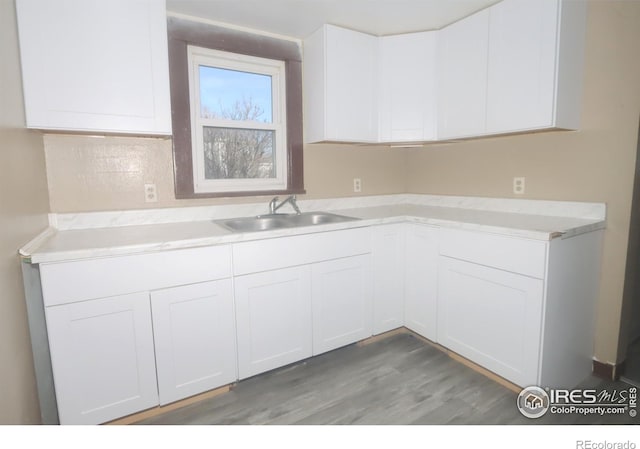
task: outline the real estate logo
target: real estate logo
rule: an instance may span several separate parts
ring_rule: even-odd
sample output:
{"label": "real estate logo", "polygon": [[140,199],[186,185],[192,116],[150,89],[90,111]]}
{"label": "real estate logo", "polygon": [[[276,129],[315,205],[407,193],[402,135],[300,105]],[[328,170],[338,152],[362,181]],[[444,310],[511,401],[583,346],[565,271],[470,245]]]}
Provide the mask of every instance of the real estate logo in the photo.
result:
{"label": "real estate logo", "polygon": [[634,419],[637,415],[637,388],[632,386],[628,388],[610,390],[604,389],[600,390],[592,389],[545,389],[535,386],[530,386],[523,389],[517,397],[517,407],[524,416],[530,418],[538,418],[544,416],[547,412],[554,414],[609,415],[628,415]]}
{"label": "real estate logo", "polygon": [[517,401],[517,406],[519,410],[525,417],[532,418],[538,418],[546,414],[550,405],[550,399],[546,391],[539,387],[535,386],[529,386],[522,390],[518,396]]}

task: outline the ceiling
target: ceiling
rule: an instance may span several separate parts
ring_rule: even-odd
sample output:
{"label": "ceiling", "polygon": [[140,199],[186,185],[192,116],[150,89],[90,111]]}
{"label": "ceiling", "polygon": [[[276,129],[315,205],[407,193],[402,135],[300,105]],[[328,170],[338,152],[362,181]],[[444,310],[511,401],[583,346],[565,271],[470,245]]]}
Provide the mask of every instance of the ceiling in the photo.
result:
{"label": "ceiling", "polygon": [[336,25],[379,36],[437,29],[463,18],[501,0],[167,0],[167,7],[169,11],[285,36],[301,39],[306,37],[325,23]]}

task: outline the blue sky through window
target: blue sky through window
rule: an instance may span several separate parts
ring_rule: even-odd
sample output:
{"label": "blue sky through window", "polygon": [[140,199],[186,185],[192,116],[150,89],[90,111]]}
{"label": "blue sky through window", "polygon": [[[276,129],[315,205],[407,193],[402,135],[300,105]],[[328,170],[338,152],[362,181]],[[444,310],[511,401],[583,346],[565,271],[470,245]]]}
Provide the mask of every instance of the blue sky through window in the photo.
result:
{"label": "blue sky through window", "polygon": [[233,110],[235,103],[251,100],[253,104],[259,107],[263,112],[256,120],[267,123],[272,123],[272,76],[206,66],[199,66],[201,111],[203,115],[207,110],[220,117],[225,117],[225,111]]}

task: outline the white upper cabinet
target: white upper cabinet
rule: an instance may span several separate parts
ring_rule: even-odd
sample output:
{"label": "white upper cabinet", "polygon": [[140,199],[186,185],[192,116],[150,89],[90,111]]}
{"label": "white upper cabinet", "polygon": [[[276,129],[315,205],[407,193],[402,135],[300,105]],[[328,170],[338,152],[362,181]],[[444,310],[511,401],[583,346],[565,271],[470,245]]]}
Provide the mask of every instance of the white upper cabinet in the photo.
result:
{"label": "white upper cabinet", "polygon": [[335,141],[356,142],[376,142],[378,137],[377,124],[377,54],[378,39],[374,36],[329,25],[325,25],[304,41],[304,65],[305,141],[310,142]]}
{"label": "white upper cabinet", "polygon": [[16,0],[27,127],[40,129],[86,131],[158,135],[171,134],[171,125],[165,0]]}
{"label": "white upper cabinet", "polygon": [[440,30],[438,38],[438,139],[444,139],[455,137],[467,137],[483,135],[486,131],[487,77],[489,34],[489,11],[485,9]]}
{"label": "white upper cabinet", "polygon": [[379,141],[384,142],[427,141],[436,139],[436,52],[437,32],[423,32],[401,35],[380,37],[379,45]]}
{"label": "white upper cabinet", "polygon": [[584,45],[586,2],[571,2],[556,0],[505,0],[490,8],[487,111],[487,133],[491,134],[549,128],[578,129],[580,117]]}
{"label": "white upper cabinet", "polygon": [[586,16],[586,2],[554,0],[504,0],[496,5],[440,30],[438,60],[439,68],[438,139],[498,134],[551,128],[578,129],[580,119],[584,55],[584,43]]}
{"label": "white upper cabinet", "polygon": [[439,30],[392,36],[375,37],[326,25],[305,41],[305,103],[306,141],[378,142],[383,143],[442,140],[548,129],[578,129],[580,120],[587,2],[567,0],[504,0]]}

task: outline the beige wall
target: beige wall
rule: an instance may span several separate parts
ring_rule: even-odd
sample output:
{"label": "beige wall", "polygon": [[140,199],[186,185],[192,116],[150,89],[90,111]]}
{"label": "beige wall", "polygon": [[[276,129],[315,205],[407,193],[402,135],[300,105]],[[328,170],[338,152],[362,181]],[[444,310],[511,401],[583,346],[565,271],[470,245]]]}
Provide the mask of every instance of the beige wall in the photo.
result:
{"label": "beige wall", "polygon": [[411,192],[481,196],[512,197],[512,177],[526,176],[526,192],[523,198],[606,202],[608,210],[608,223],[605,235],[602,281],[597,310],[596,340],[595,355],[600,361],[615,362],[617,358],[618,338],[623,291],[623,285],[640,109],[640,1],[591,1],[589,7],[587,36],[586,71],[582,126],[580,132],[554,132],[505,137],[435,146],[408,152],[407,189]]}
{"label": "beige wall", "polygon": [[[245,202],[269,201],[263,197],[192,200],[175,200],[171,139],[124,137],[84,136],[49,134],[44,136],[49,185],[50,203],[52,212],[71,212],[183,206]],[[405,156],[403,152],[381,147],[371,147],[320,144],[306,146],[304,153],[304,168],[306,194],[299,198],[327,198],[353,195],[353,178],[358,177],[362,180],[363,194],[370,195],[405,192],[404,171]],[[158,203],[145,203],[143,189],[144,183],[156,183],[158,197]]]}
{"label": "beige wall", "polygon": [[25,304],[17,249],[47,226],[48,201],[42,135],[24,129],[24,115],[13,2],[4,0],[0,4],[0,171],[0,277],[0,424],[24,424],[40,422]]}

